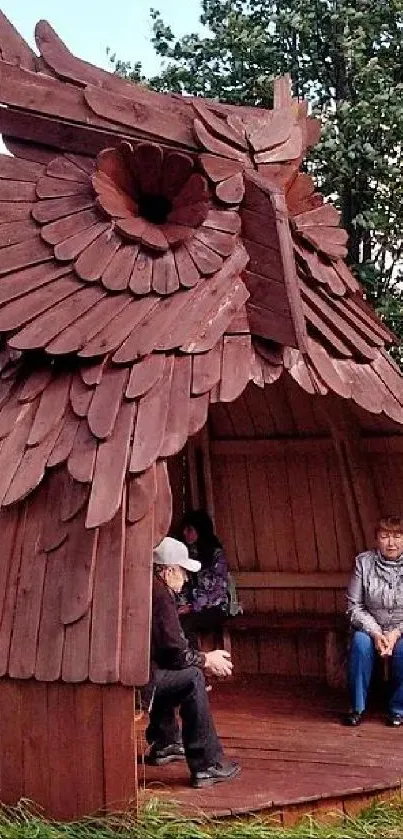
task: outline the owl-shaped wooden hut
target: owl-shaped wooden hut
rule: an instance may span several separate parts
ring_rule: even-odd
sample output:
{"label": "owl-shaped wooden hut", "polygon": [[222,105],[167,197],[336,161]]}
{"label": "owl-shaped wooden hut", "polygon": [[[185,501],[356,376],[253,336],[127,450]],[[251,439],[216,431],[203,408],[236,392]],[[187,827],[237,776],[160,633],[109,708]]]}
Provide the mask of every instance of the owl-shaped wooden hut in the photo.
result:
{"label": "owl-shaped wooden hut", "polygon": [[[173,514],[189,503],[207,505],[225,544],[246,611],[322,611],[330,597],[335,612],[343,608],[341,593],[354,554],[369,542],[377,515],[403,508],[402,488],[390,477],[403,469],[403,378],[384,348],[395,339],[366,302],[361,287],[345,263],[347,237],[334,206],[324,202],[309,175],[299,170],[307,149],[318,141],[319,123],[307,115],[306,103],[291,99],[287,78],[275,82],[273,111],[155,93],[74,58],[45,21],[37,25],[35,55],[2,15],[0,26],[0,129],[10,154],[0,155],[0,504],[1,540],[0,583],[0,799],[7,803],[30,797],[52,815],[68,818],[126,804],[136,796],[133,750],[133,688],[148,678],[152,549],[170,529]],[[275,660],[255,659],[253,637],[232,639],[236,669],[270,672]],[[287,646],[283,648],[282,672],[287,672]]]}

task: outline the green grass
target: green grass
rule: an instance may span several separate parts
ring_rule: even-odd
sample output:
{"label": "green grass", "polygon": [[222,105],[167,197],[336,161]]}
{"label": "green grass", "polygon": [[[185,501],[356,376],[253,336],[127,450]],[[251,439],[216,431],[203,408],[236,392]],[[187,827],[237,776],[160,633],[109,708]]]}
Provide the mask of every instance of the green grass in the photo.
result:
{"label": "green grass", "polygon": [[0,839],[7,839],[365,839],[401,839],[403,835],[403,802],[397,801],[373,805],[356,818],[345,817],[339,824],[317,824],[313,818],[305,817],[296,827],[285,829],[264,818],[254,817],[247,820],[233,819],[220,822],[203,817],[193,819],[181,817],[177,811],[154,800],[144,807],[137,818],[130,814],[94,819],[86,819],[67,824],[42,819],[27,802],[22,802],[17,808],[0,808]]}

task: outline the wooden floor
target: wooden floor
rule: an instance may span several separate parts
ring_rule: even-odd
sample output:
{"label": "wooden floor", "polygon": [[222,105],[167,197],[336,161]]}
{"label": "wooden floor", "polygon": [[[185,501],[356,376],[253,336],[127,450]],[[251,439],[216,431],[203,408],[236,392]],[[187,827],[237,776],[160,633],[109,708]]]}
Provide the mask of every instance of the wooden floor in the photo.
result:
{"label": "wooden floor", "polygon": [[206,813],[220,817],[257,812],[273,813],[284,824],[290,824],[304,813],[311,812],[315,815],[329,811],[339,811],[352,814],[363,808],[374,798],[388,798],[400,791],[403,774],[403,730],[387,728],[380,710],[369,714],[366,722],[356,730],[341,726],[340,718],[345,706],[345,697],[315,683],[280,681],[275,677],[267,679],[250,676],[228,683],[216,684],[210,696],[215,721],[227,756],[239,760],[242,766],[241,775],[232,781],[220,784],[206,790],[195,790],[190,787],[186,764],[181,762],[162,767],[139,767],[142,800],[155,796],[175,802],[188,814]]}

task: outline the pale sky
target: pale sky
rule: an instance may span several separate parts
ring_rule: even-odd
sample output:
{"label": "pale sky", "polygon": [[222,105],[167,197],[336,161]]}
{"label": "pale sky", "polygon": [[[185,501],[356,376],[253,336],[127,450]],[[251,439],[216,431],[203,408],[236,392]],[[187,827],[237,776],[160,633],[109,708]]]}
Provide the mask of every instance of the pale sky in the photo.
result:
{"label": "pale sky", "polygon": [[104,0],[2,0],[1,9],[25,39],[34,47],[34,26],[39,19],[47,19],[72,52],[79,57],[108,70],[107,46],[123,60],[134,62],[140,59],[147,75],[157,72],[161,62],[155,55],[150,41],[151,35],[151,26],[149,10],[152,5],[160,11],[165,22],[171,26],[175,35],[179,35],[194,31],[202,31],[198,20],[201,8],[200,0],[115,0],[111,3]]}

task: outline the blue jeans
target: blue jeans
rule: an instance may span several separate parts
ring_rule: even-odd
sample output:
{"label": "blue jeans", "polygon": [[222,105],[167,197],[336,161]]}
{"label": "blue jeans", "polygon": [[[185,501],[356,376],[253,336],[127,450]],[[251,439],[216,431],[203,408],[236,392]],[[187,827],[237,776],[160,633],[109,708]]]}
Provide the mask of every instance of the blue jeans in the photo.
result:
{"label": "blue jeans", "polygon": [[[373,639],[367,633],[360,631],[355,631],[351,640],[348,665],[348,680],[351,704],[352,710],[359,712],[365,710],[368,691],[376,658],[376,651]],[[389,713],[403,715],[403,639],[399,639],[395,645],[391,658],[392,691],[389,701]]]}

